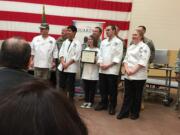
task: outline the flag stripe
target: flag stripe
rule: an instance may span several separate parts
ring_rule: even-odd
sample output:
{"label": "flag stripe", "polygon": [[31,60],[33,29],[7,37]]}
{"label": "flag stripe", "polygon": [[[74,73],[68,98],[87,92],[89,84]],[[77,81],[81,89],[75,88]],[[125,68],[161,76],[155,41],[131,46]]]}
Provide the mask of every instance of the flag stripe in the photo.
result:
{"label": "flag stripe", "polygon": [[[5,30],[10,31],[15,31],[26,32],[35,33],[39,33],[39,25],[40,27],[39,23],[33,23],[25,22],[9,21],[2,21],[4,20],[0,21],[0,30],[7,31]],[[49,33],[52,34],[60,34],[61,30],[65,27],[67,26],[61,25],[50,25],[50,29]],[[128,30],[121,30],[119,34],[119,36],[123,38],[127,38],[127,36]]]}
{"label": "flag stripe", "polygon": [[[6,31],[0,30],[0,40],[1,40],[14,36],[19,36],[24,38],[28,41],[32,41],[33,37],[37,36],[38,35],[40,34],[38,33],[25,32],[15,31]],[[49,34],[56,39],[61,35],[53,34]]]}
{"label": "flag stripe", "polygon": [[[38,33],[40,32],[39,28],[40,24],[38,23],[21,22],[13,21],[0,21],[0,30],[16,31],[25,32],[33,32]],[[49,33],[52,34],[60,34],[60,30],[65,27],[67,26],[57,25],[50,25],[50,29]]]}
{"label": "flag stripe", "polygon": [[[24,38],[28,41],[31,42],[33,38],[34,37],[40,34],[38,33],[27,32],[13,31],[8,31],[0,30],[0,40],[3,40],[10,37],[15,36],[20,36]],[[62,35],[53,34],[49,34],[56,39],[60,36]],[[127,42],[127,39],[124,39],[125,42]]]}
{"label": "flag stripe", "polygon": [[[109,11],[105,11],[93,9],[74,8],[70,7],[54,6],[47,5],[46,8],[46,15],[62,16],[71,17],[89,18],[96,19],[110,20],[119,21],[125,21],[130,20],[130,16],[129,12],[125,12]],[[0,1],[0,11],[4,11],[21,12],[38,14],[42,14],[42,5],[38,4],[25,3],[21,2],[20,2]],[[16,5],[17,6],[12,6],[12,5]]]}
{"label": "flag stripe", "polygon": [[128,3],[132,3],[133,0],[102,0],[105,1],[118,2]]}
{"label": "flag stripe", "polygon": [[29,41],[31,41],[33,37],[39,34],[39,26],[41,22],[42,10],[42,4],[45,4],[45,9],[47,22],[50,24],[50,35],[53,35],[54,37],[58,37],[62,29],[67,26],[72,24],[73,20],[102,22],[105,22],[104,28],[110,24],[114,24],[120,27],[120,31],[119,36],[123,38],[127,41],[128,32],[129,30],[131,10],[132,10],[132,0],[51,0],[53,1],[47,0],[6,0],[4,1],[0,0],[0,41],[11,36],[20,36],[24,37]]}
{"label": "flag stripe", "polygon": [[94,9],[109,10],[113,11],[130,12],[132,8],[132,3],[130,2],[122,2],[110,1],[94,0],[15,0],[13,1],[22,2],[34,3],[41,4],[54,5],[58,6],[73,7],[87,8],[92,9]]}
{"label": "flag stripe", "polygon": [[[118,26],[122,30],[128,30],[129,28],[129,26],[130,22],[122,21],[118,21],[106,20],[98,19],[84,18],[70,17],[58,16],[46,15],[47,22],[51,24],[58,25],[68,25],[72,24],[72,20],[78,20],[89,21],[93,21],[106,22],[106,25],[110,24],[114,24]],[[27,20],[33,23],[41,23],[41,15],[39,14],[24,13],[14,12],[4,11],[0,11],[1,20],[17,21],[20,22],[26,22]],[[15,16],[17,17],[14,17]]]}

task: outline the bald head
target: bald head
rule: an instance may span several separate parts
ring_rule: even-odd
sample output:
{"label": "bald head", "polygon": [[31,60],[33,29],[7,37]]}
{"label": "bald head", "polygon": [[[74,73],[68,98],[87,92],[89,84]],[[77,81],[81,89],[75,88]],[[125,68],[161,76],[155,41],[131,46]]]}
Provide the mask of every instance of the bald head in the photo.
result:
{"label": "bald head", "polygon": [[28,67],[29,62],[31,54],[31,48],[28,42],[25,40],[19,37],[13,37],[3,41],[0,52],[0,65],[6,67],[12,68],[25,69]]}
{"label": "bald head", "polygon": [[61,36],[64,38],[67,38],[67,28],[63,28],[61,32]]}

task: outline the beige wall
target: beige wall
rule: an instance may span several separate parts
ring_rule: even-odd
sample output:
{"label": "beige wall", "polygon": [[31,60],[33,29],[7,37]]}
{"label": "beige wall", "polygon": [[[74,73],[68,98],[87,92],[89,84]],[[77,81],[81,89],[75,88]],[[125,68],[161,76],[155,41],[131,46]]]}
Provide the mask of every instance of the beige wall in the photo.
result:
{"label": "beige wall", "polygon": [[[133,6],[131,20],[129,38],[129,42],[131,39],[131,35],[135,27],[139,25],[144,25],[147,27],[147,31],[146,36],[153,40],[156,48],[159,49],[168,49],[170,50],[169,57],[169,64],[174,67],[178,48],[180,48],[180,40],[179,42],[180,36],[180,0],[133,0]],[[149,72],[149,75],[156,76],[164,76],[166,72],[155,71],[153,70]],[[173,72],[173,76],[175,75]]]}
{"label": "beige wall", "polygon": [[144,25],[147,27],[147,31],[146,36],[150,38],[154,41],[156,48],[161,49],[178,50],[179,47],[180,49],[180,40],[179,42],[180,36],[180,0],[133,0],[133,6],[131,20],[130,30],[129,39],[131,39],[131,35],[132,31],[136,26],[140,25]]}

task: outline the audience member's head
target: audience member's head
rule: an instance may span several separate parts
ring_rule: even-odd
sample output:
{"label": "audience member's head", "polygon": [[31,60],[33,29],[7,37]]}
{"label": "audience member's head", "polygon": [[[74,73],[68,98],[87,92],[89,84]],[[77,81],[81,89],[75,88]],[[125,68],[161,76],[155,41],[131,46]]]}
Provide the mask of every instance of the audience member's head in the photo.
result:
{"label": "audience member's head", "polygon": [[0,65],[5,67],[12,68],[23,69],[27,69],[30,61],[31,52],[31,48],[28,42],[22,38],[18,37],[13,37],[3,41],[2,44],[0,52]]}
{"label": "audience member's head", "polygon": [[95,27],[93,30],[93,31],[92,35],[97,39],[99,39],[102,33],[102,29],[99,27]]}
{"label": "audience member's head", "polygon": [[3,135],[61,135],[89,135],[86,127],[79,116],[74,105],[70,103],[62,94],[55,90],[46,83],[42,81],[37,80],[35,81],[30,81],[18,86],[12,90],[9,94],[0,97],[0,134]]}

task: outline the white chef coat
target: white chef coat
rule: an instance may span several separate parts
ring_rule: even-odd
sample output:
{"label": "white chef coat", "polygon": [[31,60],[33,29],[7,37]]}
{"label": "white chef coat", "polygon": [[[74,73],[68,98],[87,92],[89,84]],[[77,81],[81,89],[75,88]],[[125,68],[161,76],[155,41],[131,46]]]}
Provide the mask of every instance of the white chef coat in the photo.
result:
{"label": "white chef coat", "polygon": [[123,54],[123,43],[120,39],[115,36],[116,37],[113,37],[109,42],[109,38],[105,39],[101,42],[100,51],[99,60],[98,58],[98,63],[103,64],[107,64],[118,63],[114,65],[113,66],[106,70],[101,70],[103,69],[99,68],[99,73],[105,74],[118,75],[119,73],[121,62]]}
{"label": "white chef coat", "polygon": [[45,39],[41,36],[43,35],[39,35],[39,36],[34,37],[31,43],[31,55],[35,56],[34,57],[34,67],[43,68],[51,68],[52,64],[52,59],[54,58],[58,58],[58,50],[57,48],[55,39],[53,37],[49,36]]}
{"label": "white chef coat", "polygon": [[126,73],[125,76],[126,78],[132,80],[146,80],[147,78],[147,73],[148,63],[150,55],[150,50],[148,46],[149,45],[147,45],[141,41],[142,42],[140,42],[136,45],[134,44],[130,45],[127,49],[126,55],[124,60],[123,63],[127,63],[128,67],[131,68],[132,68],[138,64],[143,66],[143,68],[139,69],[135,74],[128,76]]}
{"label": "white chef coat", "polygon": [[[83,67],[82,78],[82,79],[89,80],[99,80],[99,67],[96,63],[94,64],[84,63]],[[97,52],[96,59],[97,60],[99,56],[99,48],[94,48],[86,47],[88,48],[84,48],[86,49],[84,50],[95,51]]]}
{"label": "white chef coat", "polygon": [[59,53],[59,58],[64,57],[65,62],[69,62],[70,60],[74,60],[75,62],[68,67],[69,68],[63,70],[63,69],[61,62],[58,67],[58,68],[61,72],[62,70],[65,72],[73,73],[77,73],[79,68],[80,68],[79,63],[80,58],[81,54],[82,47],[79,41],[75,39],[74,38],[72,42],[68,39],[66,39],[63,43]]}

